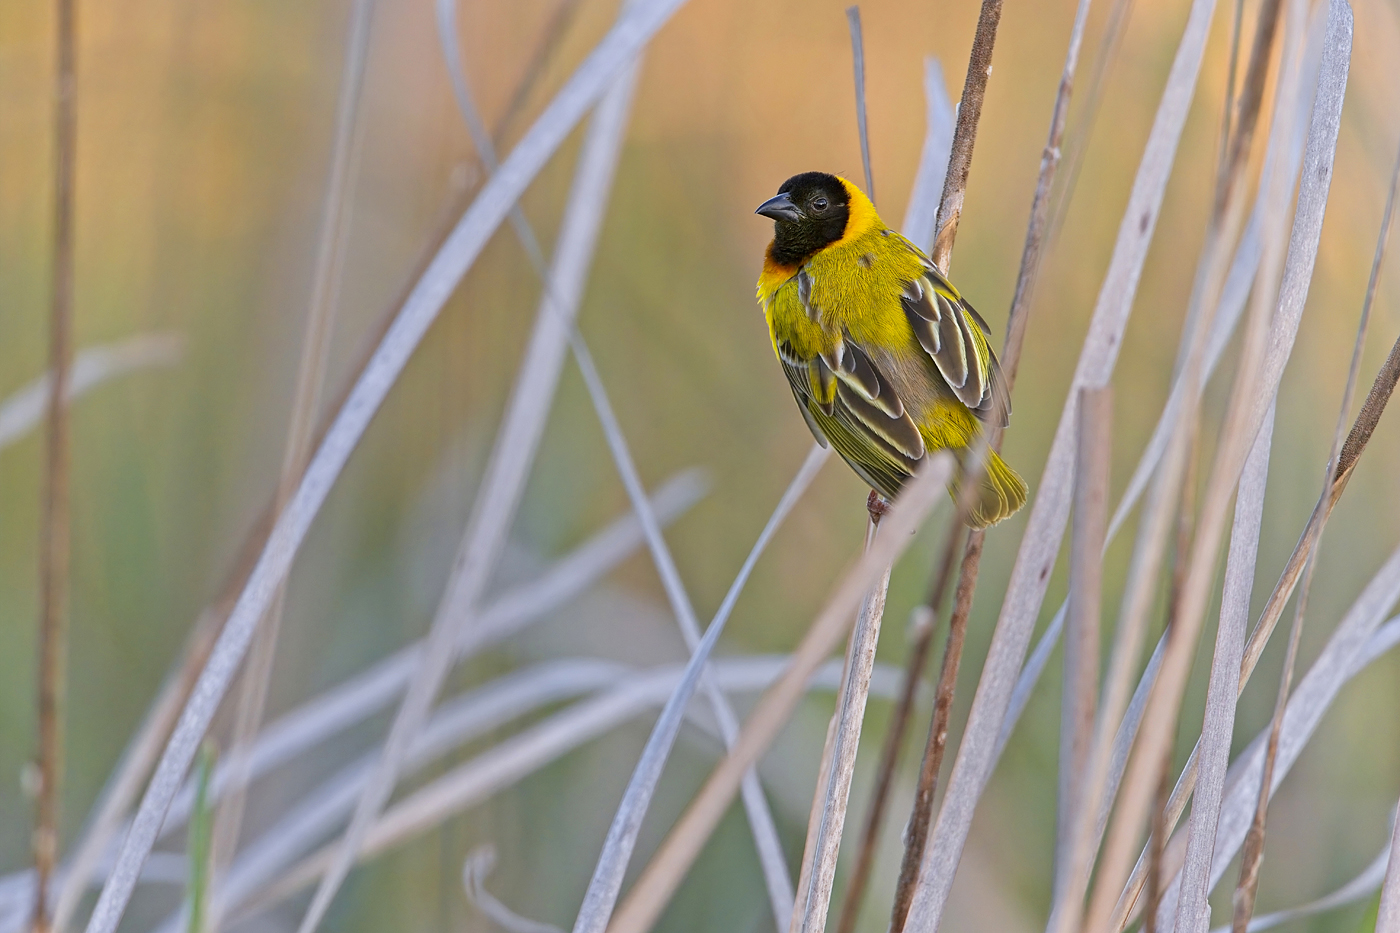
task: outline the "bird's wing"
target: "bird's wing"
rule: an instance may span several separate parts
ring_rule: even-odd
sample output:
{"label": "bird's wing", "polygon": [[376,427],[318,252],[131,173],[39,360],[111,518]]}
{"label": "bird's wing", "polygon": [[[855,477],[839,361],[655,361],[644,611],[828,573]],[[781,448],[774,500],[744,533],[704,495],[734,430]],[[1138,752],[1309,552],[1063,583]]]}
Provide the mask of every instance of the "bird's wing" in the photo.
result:
{"label": "bird's wing", "polygon": [[999,419],[1003,427],[1009,423],[1010,406],[1003,375],[989,341],[990,331],[985,322],[929,260],[919,254],[924,263],[924,275],[905,284],[901,298],[908,320],[919,343],[931,358],[957,398],[982,420]]}
{"label": "bird's wing", "polygon": [[797,402],[818,442],[829,442],[875,486],[890,495],[897,491],[926,453],[922,436],[887,378],[857,345],[845,339],[838,341],[832,350],[805,360],[783,341],[777,344],[778,354]]}

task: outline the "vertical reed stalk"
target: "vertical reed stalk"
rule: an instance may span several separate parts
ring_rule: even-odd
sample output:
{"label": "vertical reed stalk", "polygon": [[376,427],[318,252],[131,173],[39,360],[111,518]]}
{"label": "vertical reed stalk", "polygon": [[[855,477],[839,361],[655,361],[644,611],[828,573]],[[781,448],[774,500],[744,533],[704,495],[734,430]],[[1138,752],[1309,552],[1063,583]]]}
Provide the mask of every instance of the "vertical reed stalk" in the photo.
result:
{"label": "vertical reed stalk", "polygon": [[32,842],[35,882],[31,928],[35,933],[46,933],[50,928],[48,888],[56,867],[59,843],[60,798],[62,787],[68,627],[68,597],[70,554],[70,431],[68,395],[72,350],[76,152],[76,0],[56,0],[57,68],[54,92],[54,183],[53,248],[49,329],[49,380],[47,401],[46,470],[42,494],[39,557],[40,582],[37,803]]}

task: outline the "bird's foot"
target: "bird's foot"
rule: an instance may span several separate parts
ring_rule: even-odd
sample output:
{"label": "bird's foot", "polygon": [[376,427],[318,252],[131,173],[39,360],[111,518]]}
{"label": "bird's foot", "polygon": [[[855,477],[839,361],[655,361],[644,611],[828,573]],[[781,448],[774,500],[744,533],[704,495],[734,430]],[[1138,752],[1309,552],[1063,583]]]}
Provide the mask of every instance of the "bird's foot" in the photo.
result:
{"label": "bird's foot", "polygon": [[891,503],[877,491],[871,489],[867,501],[867,508],[871,522],[878,525],[883,517],[891,510]]}

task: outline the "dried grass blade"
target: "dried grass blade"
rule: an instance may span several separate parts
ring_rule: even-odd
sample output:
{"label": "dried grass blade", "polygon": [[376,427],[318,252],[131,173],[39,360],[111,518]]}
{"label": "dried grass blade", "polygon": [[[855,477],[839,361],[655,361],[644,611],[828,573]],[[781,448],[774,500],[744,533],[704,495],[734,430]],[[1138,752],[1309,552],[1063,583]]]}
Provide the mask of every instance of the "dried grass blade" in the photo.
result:
{"label": "dried grass blade", "polygon": [[684,0],[653,0],[630,9],[583,62],[469,208],[419,280],[359,378],[313,458],[286,510],[280,515],[171,736],[88,925],[86,933],[114,933],[167,809],[190,764],[199,742],[248,647],[255,626],[287,572],[316,514],[373,416],[448,297],[524,189],[619,70],[627,64]]}
{"label": "dried grass blade", "polygon": [[937,58],[929,56],[924,59],[924,88],[926,103],[926,129],[918,167],[901,229],[904,235],[926,252],[931,251],[934,239],[938,202],[936,195],[940,192],[947,170],[954,130],[955,116],[943,76],[941,64]]}
{"label": "dried grass blade", "polygon": [[[853,933],[871,872],[898,761],[932,641],[936,621],[934,609],[923,606],[906,666],[903,689],[885,736],[871,800],[862,829],[856,861],[852,869],[838,926],[839,933]],[[946,175],[954,128],[954,116],[937,58],[925,57],[926,131],[919,168],[912,188],[902,233],[926,251],[932,248],[938,201],[934,198]],[[801,898],[806,885],[811,852],[804,852],[798,891]],[[947,574],[943,572],[932,588],[939,592],[945,587]],[[831,748],[823,748],[823,770],[828,765]],[[814,841],[816,824],[810,824],[807,841]],[[825,786],[827,771],[821,770],[817,786]]]}
{"label": "dried grass blade", "polygon": [[797,649],[787,670],[756,706],[728,757],[716,769],[670,834],[613,919],[609,933],[643,933],[651,927],[730,803],[743,777],[771,743],[796,706],[805,680],[838,643],[865,593],[908,545],[911,537],[952,476],[952,460],[945,452],[930,458],[916,479],[908,484],[885,522],[886,532],[843,578]]}
{"label": "dried grass blade", "polygon": [[[630,678],[613,678],[607,689],[541,721],[466,762],[390,807],[382,814],[358,855],[361,860],[383,852],[441,823],[450,816],[484,800],[577,747],[664,702],[673,691],[684,671],[678,664],[638,672]],[[326,868],[332,851],[324,849],[288,868],[287,846],[278,846],[277,858],[262,866],[264,881],[249,885],[237,920],[269,907],[314,882]],[[718,686],[725,691],[756,691],[766,689],[791,668],[791,656],[772,656],[714,661],[709,668]],[[840,663],[822,663],[801,689],[836,689],[841,673]],[[891,670],[880,670],[873,683],[873,691],[884,697],[893,695],[895,679]]]}
{"label": "dried grass blade", "polygon": [[[659,525],[651,513],[635,463],[589,349],[575,325],[573,313],[559,313],[559,321],[582,376],[619,475],[643,529],[652,559],[688,647],[694,651],[701,639],[695,613]],[[640,63],[634,60],[620,75],[601,105],[586,157],[580,163],[579,176],[565,216],[577,219],[576,258],[564,255],[572,240],[561,236],[560,264],[578,280],[567,283],[580,289],[620,152],[621,132],[608,137],[601,127],[620,123],[629,109]],[[774,819],[756,773],[744,778],[742,795],[778,926],[791,910],[792,892]],[[459,104],[482,159],[490,171],[496,169],[493,145],[480,119],[452,35],[452,0],[438,0],[440,31]],[[545,288],[540,311],[545,316],[553,306],[567,307],[558,293],[560,269],[547,270],[540,242],[518,204],[511,210],[511,224]],[[723,695],[706,681],[703,686],[727,745],[738,732],[737,718]]]}
{"label": "dried grass blade", "polygon": [[852,46],[855,93],[857,112],[858,132],[867,194],[873,204],[876,200],[869,142],[865,86],[865,61],[859,5],[854,5],[846,9],[846,13]]}
{"label": "dried grass blade", "polygon": [[[1289,699],[1282,726],[1271,794],[1279,786],[1340,690],[1368,661],[1377,657],[1376,649],[1386,644],[1378,630],[1388,611],[1400,597],[1400,548],[1395,549],[1377,571],[1333,631],[1320,654]],[[1217,884],[1238,851],[1253,816],[1268,732],[1262,732],[1235,761],[1228,774],[1217,834],[1209,885]],[[1386,637],[1396,634],[1385,630]]]}
{"label": "dried grass blade", "polygon": [[[1249,933],[1258,933],[1297,920],[1303,919],[1346,906],[1368,897],[1381,888],[1391,850],[1387,846],[1358,875],[1336,890],[1320,898],[1296,907],[1256,917],[1250,920],[1247,929]],[[1214,929],[1210,933],[1228,933],[1233,927],[1226,925]],[[1378,921],[1375,933],[1381,933],[1385,930]]]}
{"label": "dried grass blade", "polygon": [[[330,165],[324,195],[310,300],[303,332],[300,357],[274,509],[280,512],[295,488],[309,454],[327,370],[331,334],[339,302],[339,294],[350,229],[351,203],[350,195],[355,169],[358,119],[370,39],[374,0],[356,0],[353,6],[339,96]],[[282,620],[286,588],[284,583],[274,595],[268,611],[257,630],[241,680],[230,747],[235,764],[246,759],[238,753],[252,741],[262,722]],[[216,890],[237,846],[244,814],[246,777],[233,776],[234,790],[222,800],[215,817],[210,847],[209,883]],[[222,920],[215,911],[208,919],[208,933],[218,933]],[[217,894],[209,902],[218,905]],[[202,925],[196,933],[206,933]]]}
{"label": "dried grass blade", "polygon": [[[828,450],[815,444],[765,525],[705,633],[692,654],[683,675],[655,723],[613,819],[573,928],[576,933],[604,930],[610,918],[644,818],[688,707],[716,644],[759,556],[826,460]],[[782,906],[791,914],[791,901]]]}
{"label": "dried grass blade", "polygon": [[1376,861],[1385,865],[1376,925],[1374,933],[1400,933],[1400,817],[1393,819],[1392,836],[1388,848],[1382,852]]}
{"label": "dried grass blade", "polygon": [[[402,693],[417,668],[423,645],[420,641],[380,661],[360,673],[284,714],[263,729],[247,753],[247,780],[255,780],[383,709]],[[459,660],[519,632],[528,624],[560,608],[617,565],[641,543],[642,536],[634,515],[619,519],[537,577],[508,590],[479,612],[477,627],[462,633],[455,649]],[[682,474],[659,489],[653,498],[660,519],[667,524],[697,501],[702,490],[692,471]],[[182,824],[188,815],[193,789],[188,787],[172,803],[161,834],[167,835]],[[214,774],[213,791],[216,800],[237,781],[230,761]]]}
{"label": "dried grass blade", "polygon": [[[1328,192],[1350,56],[1351,14],[1343,0],[1332,0],[1322,67],[1306,149],[1302,184],[1275,316],[1272,290],[1269,286],[1282,249],[1266,246],[1263,264],[1265,288],[1257,288],[1235,385],[1221,434],[1222,440],[1203,499],[1200,524],[1163,664],[1124,783],[1125,791],[1110,830],[1089,915],[1089,931],[1105,931],[1131,867],[1130,859],[1149,806],[1148,796],[1168,752],[1210,590],[1226,512],[1247,455],[1276,391],[1293,341],[1312,274]],[[1291,191],[1280,170],[1269,178],[1271,203],[1285,204]],[[1264,225],[1267,231],[1281,228],[1285,210],[1275,207],[1274,220]],[[1269,317],[1277,321],[1270,334]]]}
{"label": "dried grass blade", "polygon": [[487,891],[485,887],[485,880],[497,864],[494,846],[488,845],[478,848],[468,855],[463,867],[463,886],[468,898],[479,911],[509,933],[562,933],[559,927],[520,916]]}
{"label": "dried grass blade", "polygon": [[[1239,933],[1243,933],[1252,915],[1263,851],[1269,796],[1266,789],[1269,785],[1277,752],[1282,717],[1291,683],[1323,531],[1325,515],[1309,545],[1296,601],[1292,626],[1272,720],[1254,822],[1246,839],[1239,882],[1235,891],[1233,928]],[[1396,193],[1396,182],[1400,180],[1400,158],[1393,174],[1361,313],[1331,449],[1326,467],[1320,501],[1327,500],[1339,467],[1339,459],[1346,434],[1347,418],[1353,401],[1379,273],[1384,255]]]}
{"label": "dried grass blade", "polygon": [[[635,59],[625,65],[599,105],[581,154],[557,249],[531,337],[449,578],[416,670],[400,705],[373,776],[364,786],[351,822],[299,926],[299,933],[311,933],[320,925],[335,895],[354,864],[361,845],[393,791],[401,761],[428,716],[439,689],[453,665],[458,628],[470,628],[475,609],[493,575],[538,448],[586,280],[628,118],[636,74]],[[657,524],[642,493],[631,497],[649,544]],[[484,137],[478,140],[479,154],[490,168],[495,157]],[[512,218],[518,224],[524,220],[517,206],[512,205]]]}
{"label": "dried grass blade", "polygon": [[[91,347],[77,352],[74,356],[68,378],[67,398],[70,403],[95,387],[117,377],[151,368],[172,366],[181,360],[184,342],[178,335],[158,332],[138,335],[119,342]],[[0,402],[0,450],[10,446],[39,424],[43,417],[51,379],[51,371],[43,375],[16,391]]]}
{"label": "dried grass blade", "polygon": [[1102,564],[1107,516],[1112,414],[1112,388],[1083,388],[1080,394],[1071,547],[1070,588],[1065,645],[1060,741],[1055,887],[1064,885],[1080,788],[1086,779],[1096,708],[1100,669]]}
{"label": "dried grass blade", "polygon": [[[832,717],[810,815],[801,884],[789,927],[790,933],[823,933],[826,926],[856,759],[890,575],[889,566],[863,599],[849,640],[837,705]],[[872,511],[866,539],[867,550],[873,545],[879,526]]]}
{"label": "dried grass blade", "polygon": [[1067,523],[1073,464],[1071,444],[1080,387],[1105,385],[1111,375],[1195,85],[1214,0],[1195,0],[1135,181],[1116,244],[1018,555],[940,813],[925,854],[910,917],[910,929],[925,933],[937,929],[975,807],[990,774],[997,739]]}
{"label": "dried grass blade", "polygon": [[1175,923],[1181,933],[1199,933],[1209,926],[1208,878],[1233,733],[1236,706],[1240,690],[1240,665],[1247,628],[1262,519],[1273,431],[1274,411],[1272,407],[1246,461],[1235,508],[1201,736],[1196,754],[1196,788]]}

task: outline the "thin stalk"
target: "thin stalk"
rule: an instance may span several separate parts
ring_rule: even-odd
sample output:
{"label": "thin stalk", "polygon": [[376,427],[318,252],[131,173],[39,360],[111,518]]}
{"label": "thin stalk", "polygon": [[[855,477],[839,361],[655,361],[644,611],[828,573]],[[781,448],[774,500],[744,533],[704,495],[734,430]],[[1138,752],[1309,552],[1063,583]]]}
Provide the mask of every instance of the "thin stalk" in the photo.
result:
{"label": "thin stalk", "polygon": [[[311,933],[319,926],[353,864],[364,840],[393,791],[404,756],[427,717],[454,660],[450,649],[459,627],[472,625],[477,606],[494,571],[539,444],[568,344],[577,345],[572,327],[601,223],[604,199],[609,194],[635,84],[635,54],[613,76],[606,96],[595,115],[577,172],[554,266],[545,273],[546,288],[527,350],[514,386],[448,580],[435,613],[419,668],[400,704],[372,779],[365,784],[350,822],[298,928],[299,933]],[[494,179],[501,176],[491,144],[471,102],[463,70],[449,58],[454,86],[483,163]],[[514,201],[504,210],[520,233],[524,216]],[[653,536],[646,513],[638,512],[650,544]],[[443,45],[455,48],[455,36],[443,29]],[[635,7],[624,8],[615,29],[620,28]],[[443,23],[442,10],[452,11],[450,0],[439,7],[439,24]],[[544,261],[534,250],[531,257],[542,269]],[[634,508],[640,507],[630,485]]]}
{"label": "thin stalk", "polygon": [[67,391],[72,363],[72,328],[74,293],[74,249],[76,160],[76,0],[56,0],[57,64],[54,89],[54,216],[49,325],[49,383],[46,416],[45,476],[42,495],[39,552],[40,604],[37,715],[38,749],[36,814],[32,838],[35,884],[31,929],[36,933],[46,933],[50,928],[48,889],[57,864],[59,844],[59,809],[62,784],[68,629],[68,599],[70,556],[70,486],[71,432]]}
{"label": "thin stalk", "polygon": [[[1321,527],[1308,549],[1298,593],[1288,646],[1272,719],[1254,820],[1246,837],[1239,880],[1233,899],[1234,911],[1232,926],[1234,933],[1244,933],[1252,915],[1263,854],[1269,798],[1283,717],[1291,684],[1313,576],[1319,556],[1322,532]],[[1400,155],[1397,155],[1359,321],[1349,368],[1325,473],[1321,496],[1325,497],[1336,472],[1347,428],[1347,417],[1353,403],[1358,380],[1361,357],[1368,332],[1372,307],[1387,243],[1400,174]]]}
{"label": "thin stalk", "polygon": [[1081,389],[1071,543],[1070,590],[1065,639],[1059,766],[1058,825],[1056,856],[1056,887],[1060,888],[1070,852],[1079,790],[1087,776],[1097,700],[1100,671],[1102,565],[1107,516],[1112,416],[1112,390],[1108,387]]}
{"label": "thin stalk", "polygon": [[[863,599],[848,642],[837,705],[830,722],[820,772],[809,817],[809,838],[802,871],[802,882],[789,927],[790,933],[822,933],[826,925],[858,747],[891,570],[888,566]],[[873,492],[864,548],[867,553],[875,543],[884,504]]]}
{"label": "thin stalk", "polygon": [[[375,0],[356,0],[352,9],[328,178],[324,195],[311,294],[301,345],[301,352],[274,508],[279,513],[292,495],[309,456],[318,407],[324,389],[331,334],[339,302],[339,293],[350,228],[351,195],[357,152],[357,131]],[[251,742],[262,724],[284,610],[286,590],[285,581],[277,590],[256,635],[243,674],[230,747],[234,762],[247,761],[240,752]],[[236,775],[232,783],[236,789],[222,800],[216,814],[210,848],[209,882],[216,895],[210,898],[209,930],[214,933],[220,929],[217,887],[238,845],[245,809],[247,777]]]}
{"label": "thin stalk", "polygon": [[942,451],[929,458],[917,476],[907,484],[884,521],[888,530],[845,576],[793,654],[791,662],[777,683],[768,690],[745,722],[739,738],[677,822],[613,918],[608,933],[644,933],[651,928],[732,801],[745,775],[771,743],[796,708],[807,678],[832,651],[853,623],[855,612],[871,586],[910,544],[912,536],[952,477],[952,458]]}
{"label": "thin stalk", "polygon": [[[586,693],[582,699],[512,735],[410,793],[385,810],[356,856],[365,860],[441,826],[446,819],[479,804],[590,741],[664,704],[685,675],[682,665],[670,664],[635,671],[591,659],[571,659],[544,664],[508,675],[522,701],[511,703],[501,690],[494,701],[496,724],[531,714],[543,706]],[[323,874],[334,851],[330,845],[301,857],[345,812],[372,762],[365,761],[362,768],[349,768],[303,798],[287,821],[304,825],[280,827],[239,858],[238,913],[230,919],[236,924],[296,894]],[[792,655],[716,659],[709,670],[721,690],[756,694],[773,686],[791,667]],[[478,736],[494,726],[468,722],[449,723],[469,712],[465,697],[442,706],[420,738],[411,766],[417,769],[461,746],[468,735]],[[803,695],[839,689],[842,662],[823,659],[801,687]],[[573,690],[554,691],[549,698],[529,688],[541,668],[575,669]],[[895,686],[894,670],[882,668],[871,693],[891,699]],[[711,721],[691,720],[707,734],[715,735]],[[329,817],[321,811],[326,802],[335,804]],[[178,933],[167,924],[158,933]],[[487,693],[494,685],[487,685],[472,693]],[[349,803],[343,802],[347,785],[351,791]],[[600,667],[606,669],[606,678],[598,676]]]}
{"label": "thin stalk", "polygon": [[992,58],[1002,7],[1002,0],[982,0],[964,86],[957,113],[957,122],[936,224],[936,239],[930,256],[936,266],[947,275],[953,244],[962,212],[978,125],[992,66]]}
{"label": "thin stalk", "polygon": [[857,111],[858,131],[865,181],[865,191],[874,204],[876,199],[869,142],[865,85],[866,74],[860,13],[858,4],[846,8],[846,13],[852,46],[855,93]]}
{"label": "thin stalk", "polygon": [[526,187],[619,72],[685,0],[651,0],[626,13],[592,51],[528,131],[457,224],[395,318],[312,459],[302,483],[277,522],[217,642],[161,758],[88,925],[88,933],[112,933],[121,919],[168,807],[246,650],[276,586],[284,579],[312,523],[365,430],[446,301]]}
{"label": "thin stalk", "polygon": [[[843,910],[839,933],[853,933],[873,866],[893,778],[910,721],[915,691],[924,669],[962,535],[956,525],[946,540],[906,664],[904,688],[885,740],[855,866]],[[946,739],[971,598],[984,532],[978,528],[968,534],[956,602],[965,611],[952,613],[925,753],[921,765],[891,917],[892,929],[897,933],[903,928],[926,836]],[[943,192],[937,213],[931,258],[946,273],[961,213],[1002,5],[986,0],[981,7],[946,169]],[[1051,125],[1051,143],[1057,144],[1070,88],[1089,0],[1080,1]],[[973,488],[985,463],[985,450],[1000,451],[1001,416],[987,419],[992,426],[984,435],[964,486]],[[1020,336],[1013,338],[1014,308],[1002,363],[1008,396],[1014,383]],[[1036,194],[1039,199],[1058,162],[1058,148],[1048,145]],[[1028,232],[1027,246],[1039,248],[1040,236],[1034,229]],[[960,496],[959,517],[970,505],[969,497]],[[1037,200],[1032,207],[1032,228],[1035,223]],[[919,216],[912,204],[907,216]]]}
{"label": "thin stalk", "polygon": [[[1171,637],[1124,784],[1125,791],[1109,833],[1089,914],[1089,931],[1106,931],[1131,868],[1130,860],[1146,815],[1153,776],[1175,733],[1179,709],[1210,590],[1223,527],[1246,458],[1279,385],[1311,277],[1326,203],[1350,58],[1351,13],[1343,0],[1333,0],[1330,6],[1327,44],[1308,138],[1304,174],[1285,267],[1281,238],[1266,246],[1262,272],[1263,289],[1257,286],[1238,371],[1221,434],[1222,442],[1203,495],[1202,517],[1176,618],[1171,619]],[[1281,172],[1275,171],[1267,182],[1274,207],[1264,229],[1282,232],[1291,188]],[[1277,318],[1284,339],[1281,345],[1271,340],[1270,318]],[[1278,307],[1275,311],[1273,283],[1281,267],[1284,275],[1277,289]]]}
{"label": "thin stalk", "polygon": [[[76,399],[109,380],[145,369],[174,366],[183,357],[183,340],[174,333],[149,332],[112,343],[93,346],[76,352],[68,376],[67,399],[70,406]],[[44,420],[53,374],[46,369],[43,374],[0,401],[0,451],[16,442]]]}
{"label": "thin stalk", "polygon": [[[275,511],[270,500],[239,547],[239,556],[215,600],[205,607],[196,619],[180,659],[127,746],[119,764],[104,789],[73,854],[59,894],[54,926],[65,930],[96,865],[144,785],[212,647],[269,534]],[[401,307],[411,293],[413,284],[423,277],[455,227],[456,220],[470,205],[469,192],[461,191],[441,212],[435,229],[412,264],[405,285],[366,334],[349,377],[327,407],[329,412],[339,411]],[[319,448],[332,424],[333,414],[324,414],[316,430],[314,446]],[[72,393],[79,391],[82,356],[74,370]],[[534,72],[527,72],[520,89],[533,81]],[[533,67],[543,67],[544,57],[536,54]]]}
{"label": "thin stalk", "polygon": [[1199,72],[1212,6],[1209,0],[1196,0],[1179,46],[1134,185],[1036,497],[1020,547],[942,807],[925,850],[910,914],[911,927],[923,933],[937,930],[977,802],[990,775],[1001,730],[1068,519],[1072,472],[1072,439],[1079,388],[1106,385],[1113,370],[1184,123]]}

